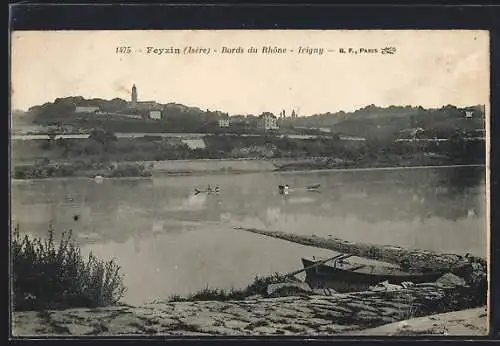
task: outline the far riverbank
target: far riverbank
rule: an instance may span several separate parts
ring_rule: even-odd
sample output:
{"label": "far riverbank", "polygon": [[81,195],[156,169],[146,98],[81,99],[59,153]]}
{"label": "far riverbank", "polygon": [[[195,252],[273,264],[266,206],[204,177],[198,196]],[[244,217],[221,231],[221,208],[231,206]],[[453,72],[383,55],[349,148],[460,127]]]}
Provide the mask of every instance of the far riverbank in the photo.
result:
{"label": "far riverbank", "polygon": [[429,162],[407,162],[401,165],[395,163],[383,165],[382,163],[378,165],[355,165],[351,162],[335,161],[322,157],[298,160],[288,159],[220,159],[145,161],[109,162],[55,162],[14,164],[12,178],[17,180],[74,177],[94,178],[96,176],[101,176],[107,178],[123,178],[140,177],[145,178],[168,175],[183,176],[219,174],[241,174],[271,172],[302,172],[333,171],[340,170],[344,171],[363,170],[382,170],[432,168],[444,167],[448,168],[455,167],[485,167],[481,164],[429,164]]}

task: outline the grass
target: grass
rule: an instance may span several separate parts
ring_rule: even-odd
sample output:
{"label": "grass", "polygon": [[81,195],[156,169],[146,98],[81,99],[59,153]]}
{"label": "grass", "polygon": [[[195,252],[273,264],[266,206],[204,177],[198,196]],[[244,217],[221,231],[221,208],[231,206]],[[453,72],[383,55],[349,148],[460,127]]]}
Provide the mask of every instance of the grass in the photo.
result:
{"label": "grass", "polygon": [[112,260],[106,262],[96,258],[91,252],[86,259],[81,255],[79,247],[73,240],[71,231],[62,233],[60,241],[57,243],[54,238],[54,230],[49,226],[47,239],[27,236],[22,237],[19,232],[19,224],[14,229],[11,245],[11,253],[13,284],[13,308],[18,311],[31,310],[64,309],[70,308],[85,307],[89,308],[116,305],[123,296],[126,290],[123,284],[123,278],[119,271],[120,267]]}
{"label": "grass", "polygon": [[264,277],[256,276],[253,282],[244,289],[232,289],[228,290],[211,288],[207,286],[203,289],[199,291],[184,297],[177,295],[170,296],[169,300],[170,302],[193,301],[219,301],[238,300],[242,300],[251,296],[256,295],[267,296],[267,288],[270,284],[286,282],[287,277],[279,273],[276,273],[270,276]]}

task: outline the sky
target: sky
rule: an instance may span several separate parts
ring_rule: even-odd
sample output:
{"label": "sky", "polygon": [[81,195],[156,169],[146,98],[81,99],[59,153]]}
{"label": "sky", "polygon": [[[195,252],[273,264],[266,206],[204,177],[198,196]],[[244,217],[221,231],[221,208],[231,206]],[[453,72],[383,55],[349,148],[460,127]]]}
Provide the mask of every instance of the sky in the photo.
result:
{"label": "sky", "polygon": [[[370,104],[379,106],[408,105],[432,108],[449,104],[464,106],[489,103],[489,37],[487,31],[448,30],[399,30],[235,30],[165,31],[13,31],[11,38],[11,108],[26,110],[32,106],[54,101],[58,97],[76,96],[110,99],[117,97],[130,100],[130,91],[133,84],[137,86],[139,101],[175,102],[203,109],[219,110],[233,114],[259,114],[267,110],[277,114],[284,108],[289,115],[293,109],[303,116],[318,113],[355,110]],[[212,49],[209,54],[163,54],[147,53],[148,47],[155,49],[178,48],[182,53],[187,46]],[[287,53],[273,54],[261,53],[264,46],[287,48]],[[323,49],[323,54],[299,53],[299,47]],[[232,48],[242,47],[244,53],[222,54],[223,47]],[[131,46],[131,54],[116,53],[119,46]],[[396,47],[395,54],[380,54],[382,47]],[[377,49],[376,53],[361,52],[361,47],[366,50]],[[249,47],[255,47],[258,53],[248,53]],[[348,53],[338,53],[341,47]]]}

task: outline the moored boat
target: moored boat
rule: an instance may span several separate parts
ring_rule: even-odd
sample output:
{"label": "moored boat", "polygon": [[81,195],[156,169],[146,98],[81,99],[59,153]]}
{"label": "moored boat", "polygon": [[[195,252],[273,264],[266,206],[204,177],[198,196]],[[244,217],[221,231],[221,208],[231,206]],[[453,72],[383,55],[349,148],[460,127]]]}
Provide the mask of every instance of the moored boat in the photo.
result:
{"label": "moored boat", "polygon": [[420,272],[406,272],[396,267],[362,264],[343,261],[341,256],[338,260],[333,260],[333,264],[327,264],[327,262],[311,259],[301,258],[306,274],[305,282],[312,288],[331,288],[338,292],[343,292],[362,291],[367,290],[381,282],[386,281],[392,284],[400,284],[404,282],[420,283],[437,281],[436,280],[445,273],[439,272],[422,273]]}

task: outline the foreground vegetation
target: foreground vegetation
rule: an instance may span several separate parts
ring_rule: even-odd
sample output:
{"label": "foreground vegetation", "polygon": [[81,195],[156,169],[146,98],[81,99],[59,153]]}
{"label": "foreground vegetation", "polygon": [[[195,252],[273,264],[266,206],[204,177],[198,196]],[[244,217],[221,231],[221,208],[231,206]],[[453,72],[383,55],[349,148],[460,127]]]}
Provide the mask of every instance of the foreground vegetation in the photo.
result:
{"label": "foreground vegetation", "polygon": [[19,232],[19,226],[16,226],[13,233],[11,245],[13,308],[18,311],[29,310],[62,309],[82,307],[103,307],[117,304],[124,294],[126,290],[123,284],[123,278],[120,272],[120,267],[112,260],[106,262],[96,258],[91,252],[86,259],[82,256],[78,245],[73,241],[71,231],[62,233],[60,241],[57,243],[54,238],[55,231],[49,226],[47,239],[35,238],[26,235],[22,237]]}
{"label": "foreground vegetation", "polygon": [[286,282],[288,278],[287,276],[276,272],[274,275],[262,277],[256,276],[253,281],[253,282],[243,289],[233,289],[227,290],[207,287],[199,291],[184,297],[176,295],[170,297],[169,302],[192,301],[217,301],[240,300],[253,296],[267,296],[267,289],[269,285],[273,284]]}

